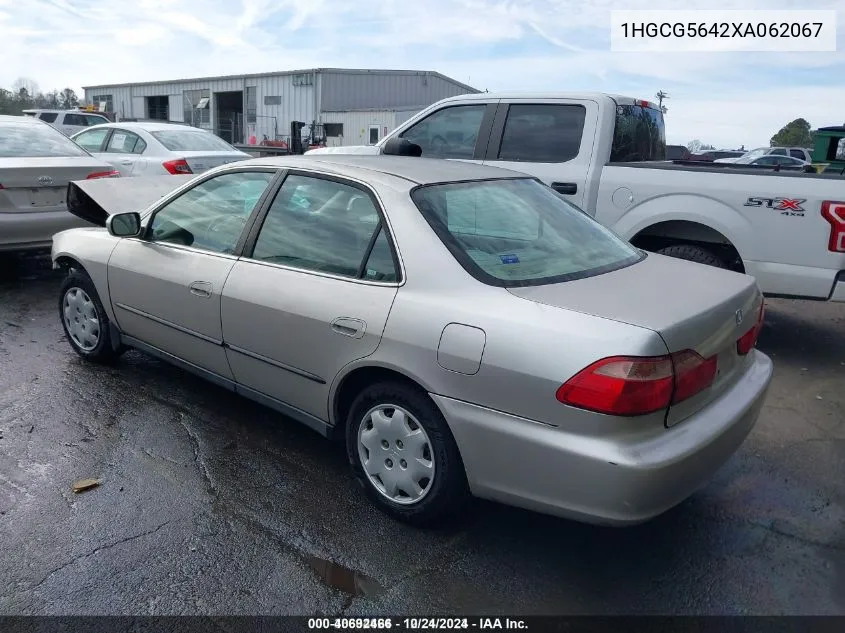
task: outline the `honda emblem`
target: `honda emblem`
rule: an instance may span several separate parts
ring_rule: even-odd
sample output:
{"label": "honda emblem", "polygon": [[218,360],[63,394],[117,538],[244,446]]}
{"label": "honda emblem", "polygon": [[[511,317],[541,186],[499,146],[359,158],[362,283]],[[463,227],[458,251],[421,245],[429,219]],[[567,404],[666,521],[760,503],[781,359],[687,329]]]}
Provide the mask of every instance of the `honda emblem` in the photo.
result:
{"label": "honda emblem", "polygon": [[54,183],[53,178],[47,175],[42,175],[37,178],[38,183],[42,185],[49,185]]}
{"label": "honda emblem", "polygon": [[736,323],[737,325],[741,325],[743,318],[743,311],[740,309],[736,311],[735,315]]}

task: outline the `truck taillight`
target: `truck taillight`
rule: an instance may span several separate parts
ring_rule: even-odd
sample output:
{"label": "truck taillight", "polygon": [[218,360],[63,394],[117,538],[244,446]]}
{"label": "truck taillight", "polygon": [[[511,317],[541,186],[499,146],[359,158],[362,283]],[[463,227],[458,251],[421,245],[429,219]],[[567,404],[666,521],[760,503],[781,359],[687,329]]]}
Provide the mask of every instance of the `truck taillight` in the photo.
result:
{"label": "truck taillight", "polygon": [[185,159],[178,159],[164,162],[163,166],[169,173],[174,175],[191,174],[193,173],[189,165]]}
{"label": "truck taillight", "polygon": [[823,201],[821,208],[821,215],[831,224],[831,229],[828,248],[831,252],[845,253],[845,202],[829,201]]}
{"label": "truck taillight", "polygon": [[662,410],[690,398],[712,385],[716,375],[718,360],[716,356],[706,359],[691,349],[670,355],[657,357],[611,357],[596,362],[575,375],[557,390],[556,397],[560,402],[574,407],[615,416],[639,416]]}

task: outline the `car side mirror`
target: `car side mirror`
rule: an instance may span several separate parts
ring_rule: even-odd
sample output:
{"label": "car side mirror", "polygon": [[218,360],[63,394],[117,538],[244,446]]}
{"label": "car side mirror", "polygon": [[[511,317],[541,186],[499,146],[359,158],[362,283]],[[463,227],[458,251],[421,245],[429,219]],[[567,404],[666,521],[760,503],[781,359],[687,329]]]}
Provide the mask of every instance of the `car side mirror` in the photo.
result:
{"label": "car side mirror", "polygon": [[381,154],[386,155],[405,156],[420,157],[422,154],[422,148],[417,144],[413,143],[406,139],[401,137],[394,137],[387,141],[382,148]]}
{"label": "car side mirror", "polygon": [[106,219],[106,227],[109,233],[116,237],[135,237],[139,235],[141,231],[141,221],[140,214],[136,212],[128,212],[111,215]]}

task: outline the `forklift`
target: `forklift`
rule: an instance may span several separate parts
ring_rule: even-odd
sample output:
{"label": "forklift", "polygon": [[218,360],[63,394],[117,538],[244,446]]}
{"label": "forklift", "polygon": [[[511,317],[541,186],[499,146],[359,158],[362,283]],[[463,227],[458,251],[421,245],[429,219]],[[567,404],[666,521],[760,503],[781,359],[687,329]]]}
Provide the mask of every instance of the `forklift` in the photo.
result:
{"label": "forklift", "polygon": [[302,130],[306,127],[306,123],[299,121],[292,121],[290,137],[291,140],[290,147],[292,154],[304,154],[306,151],[322,147],[326,147],[326,138],[323,124],[314,121],[309,125],[307,134],[303,137]]}

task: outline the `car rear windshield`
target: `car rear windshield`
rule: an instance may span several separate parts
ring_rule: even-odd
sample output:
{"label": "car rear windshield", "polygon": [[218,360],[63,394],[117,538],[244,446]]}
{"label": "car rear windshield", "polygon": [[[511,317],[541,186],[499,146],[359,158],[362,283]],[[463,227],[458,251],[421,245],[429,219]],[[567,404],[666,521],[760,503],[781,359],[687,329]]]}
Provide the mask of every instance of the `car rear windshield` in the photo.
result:
{"label": "car rear windshield", "polygon": [[657,109],[634,105],[618,105],[617,109],[613,141],[610,158],[610,162],[626,162],[659,161],[666,160],[666,146],[664,120],[662,112]]}
{"label": "car rear windshield", "polygon": [[81,148],[60,132],[44,123],[34,123],[29,119],[21,122],[8,122],[0,123],[0,157],[51,157],[88,156],[87,152]]}
{"label": "car rear windshield", "polygon": [[619,269],[639,261],[644,255],[545,185],[533,179],[516,178],[418,186],[411,194],[413,201],[436,233],[465,270],[479,280],[490,285],[509,287],[549,284],[583,278]]}
{"label": "car rear windshield", "polygon": [[173,151],[234,151],[234,148],[218,137],[210,133],[201,131],[181,130],[165,130],[161,131],[152,131],[151,134],[155,138],[167,149]]}

